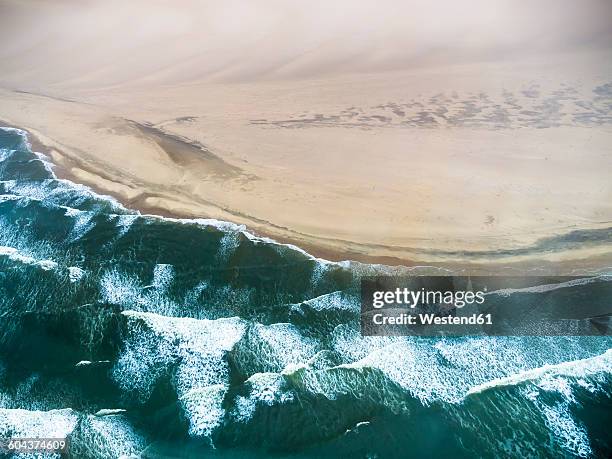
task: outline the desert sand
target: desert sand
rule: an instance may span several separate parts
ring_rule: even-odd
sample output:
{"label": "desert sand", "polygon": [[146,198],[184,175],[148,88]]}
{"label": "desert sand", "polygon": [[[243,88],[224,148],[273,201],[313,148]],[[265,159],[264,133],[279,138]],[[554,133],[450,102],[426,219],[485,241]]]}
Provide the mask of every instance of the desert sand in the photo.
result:
{"label": "desert sand", "polygon": [[[4,36],[0,52],[0,120],[28,130],[41,144],[57,167],[58,176],[86,184],[146,213],[227,220],[246,225],[253,232],[295,244],[327,258],[407,263],[463,261],[501,263],[530,260],[558,261],[596,259],[605,264],[612,260],[612,58],[611,49],[601,46],[585,49],[560,47],[541,53],[495,58],[416,60],[405,68],[349,67],[336,71],[292,72],[295,67],[312,69],[311,61],[327,51],[318,48],[278,67],[272,75],[252,77],[227,64],[220,70],[197,71],[204,65],[180,47],[168,54],[179,60],[152,71],[144,57],[132,66],[110,64],[95,46],[90,61],[57,60],[72,48],[39,44],[33,47]],[[6,1],[5,11],[28,14]],[[173,47],[167,39],[159,44],[164,52]],[[57,16],[73,22],[74,18],[54,11]],[[116,42],[112,51],[125,58]],[[88,41],[70,46],[93,46]]]}

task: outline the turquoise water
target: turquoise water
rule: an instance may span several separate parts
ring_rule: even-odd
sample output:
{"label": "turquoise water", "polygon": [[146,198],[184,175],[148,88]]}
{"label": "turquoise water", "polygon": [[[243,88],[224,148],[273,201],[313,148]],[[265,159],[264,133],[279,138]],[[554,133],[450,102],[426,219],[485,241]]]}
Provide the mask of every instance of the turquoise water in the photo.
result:
{"label": "turquoise water", "polygon": [[23,132],[4,128],[0,132],[0,438],[32,436],[69,436],[71,457],[117,457],[122,454],[139,454],[145,457],[526,457],[610,457],[612,449],[609,427],[612,416],[612,342],[609,337],[468,337],[462,338],[362,337],[359,328],[359,278],[374,274],[436,274],[439,268],[393,268],[345,262],[333,263],[314,258],[298,248],[251,235],[244,227],[214,220],[182,220],[142,215],[82,186],[56,179],[48,162],[30,150]]}

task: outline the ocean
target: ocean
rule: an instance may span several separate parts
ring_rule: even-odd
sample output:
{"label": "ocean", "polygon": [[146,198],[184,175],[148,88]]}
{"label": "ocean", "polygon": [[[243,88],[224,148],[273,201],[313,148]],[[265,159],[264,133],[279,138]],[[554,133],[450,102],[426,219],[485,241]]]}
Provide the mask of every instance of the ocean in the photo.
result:
{"label": "ocean", "polygon": [[104,458],[131,454],[146,458],[183,457],[255,458],[266,457],[402,458],[407,457],[612,457],[612,338],[604,336],[562,337],[363,337],[360,332],[359,279],[376,274],[420,275],[449,272],[437,267],[393,267],[321,260],[294,246],[253,235],[243,226],[209,219],[174,219],[142,214],[76,183],[56,178],[49,160],[30,149],[25,132],[7,127],[0,130],[0,439],[31,437],[69,438],[69,457]]}

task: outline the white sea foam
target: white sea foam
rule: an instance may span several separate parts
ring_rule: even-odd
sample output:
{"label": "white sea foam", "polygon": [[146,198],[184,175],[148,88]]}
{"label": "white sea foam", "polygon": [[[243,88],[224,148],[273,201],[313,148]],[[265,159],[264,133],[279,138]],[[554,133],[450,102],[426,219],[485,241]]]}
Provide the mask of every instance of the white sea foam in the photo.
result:
{"label": "white sea foam", "polygon": [[280,375],[271,373],[258,373],[251,376],[247,381],[251,389],[250,396],[253,401],[262,403],[270,406],[277,403],[286,403],[294,400],[294,394],[285,390],[284,378]]}
{"label": "white sea foam", "polygon": [[0,181],[4,185],[5,192],[47,204],[53,204],[59,207],[66,209],[66,215],[71,216],[78,215],[79,210],[63,204],[67,201],[74,202],[78,205],[88,201],[95,203],[96,201],[109,207],[111,213],[124,214],[133,214],[134,212],[127,209],[112,197],[104,195],[99,195],[89,188],[83,185],[71,182],[67,180],[54,178],[33,181],[11,180]]}
{"label": "white sea foam", "polygon": [[468,395],[481,392],[495,387],[516,385],[526,381],[530,381],[539,382],[541,388],[545,390],[557,390],[564,393],[569,397],[568,388],[560,385],[562,380],[555,378],[559,376],[572,377],[578,378],[586,377],[600,373],[612,373],[612,349],[611,349],[600,355],[584,359],[563,362],[556,364],[547,364],[540,367],[520,372],[507,377],[495,379],[473,387],[468,391]]}
{"label": "white sea foam", "polygon": [[225,415],[225,410],[222,405],[227,389],[227,384],[216,384],[205,387],[191,390],[182,395],[179,399],[184,413],[189,421],[189,435],[196,437],[210,437],[217,428],[222,425],[223,419]]}
{"label": "white sea foam", "polygon": [[281,370],[291,364],[295,364],[305,362],[315,355],[318,349],[318,345],[315,339],[304,337],[294,325],[286,323],[278,323],[267,326],[258,324],[255,328],[263,345],[261,350],[263,354],[257,356],[262,360],[268,361]]}
{"label": "white sea foam", "polygon": [[41,162],[49,175],[55,179],[56,175],[53,169],[54,169],[55,166],[47,155],[43,153],[34,151],[32,150],[31,145],[29,145],[30,149],[33,153]]}
{"label": "white sea foam", "polygon": [[314,356],[318,350],[318,343],[314,339],[304,336],[294,325],[286,323],[278,323],[269,325],[255,324],[250,328],[245,340],[240,342],[235,357],[243,373],[248,374],[267,372],[281,372],[285,367],[305,362]]}
{"label": "white sea foam", "polygon": [[124,236],[129,230],[133,224],[137,219],[141,217],[140,214],[123,214],[119,215],[112,216],[116,219],[116,224],[119,229],[118,238]]}
{"label": "white sea foam", "polygon": [[591,457],[592,451],[588,435],[584,427],[578,424],[573,418],[570,412],[568,404],[563,402],[552,406],[542,405],[541,410],[544,415],[547,425],[559,443],[561,447],[578,457]]}
{"label": "white sea foam", "polygon": [[369,368],[378,369],[390,380],[418,399],[426,406],[436,400],[452,401],[458,397],[461,389],[457,388],[455,384],[463,385],[461,381],[456,381],[456,372],[451,368],[446,369],[438,364],[435,352],[431,352],[425,347],[416,346],[408,342],[396,342],[369,354],[363,359],[353,363],[341,365],[342,368],[359,370]]}
{"label": "white sea foam", "polygon": [[30,198],[31,200],[44,201],[48,194],[48,190],[43,186],[41,181],[35,181],[33,182],[29,181],[9,180],[2,181],[5,191],[13,195]]}
{"label": "white sea foam", "polygon": [[55,261],[46,259],[38,260],[31,256],[23,253],[16,249],[12,247],[0,246],[0,256],[7,256],[10,260],[19,262],[24,264],[36,266],[46,271],[56,269],[58,265]]}
{"label": "white sea foam", "polygon": [[[355,313],[360,311],[360,304],[358,300],[356,300],[354,296],[348,295],[340,290],[326,294],[302,302],[316,311],[321,312],[332,310],[338,311],[355,312]],[[293,309],[297,310],[301,309],[301,304],[292,305]]]}
{"label": "white sea foam", "polygon": [[64,188],[58,188],[58,193],[62,193],[69,192],[83,197],[106,202],[111,205],[111,212],[119,214],[131,214],[138,213],[125,207],[113,197],[109,195],[99,194],[94,191],[90,188],[84,185],[64,179],[54,179],[63,184]]}
{"label": "white sea foam", "polygon": [[[371,424],[370,421],[361,421],[359,422],[358,422],[351,428],[346,429],[345,434],[344,432],[345,435],[354,432],[359,432],[361,428],[365,427]],[[377,457],[375,454],[371,456],[367,454],[366,458],[369,459],[371,458],[374,459]]]}
{"label": "white sea foam", "polygon": [[393,266],[378,264],[372,264],[349,260],[335,263],[339,266],[352,271],[357,278],[369,276],[405,276],[428,275],[437,275],[439,276],[455,274],[455,271],[447,268],[426,265],[412,266],[405,266],[399,265]]}
{"label": "white sea foam", "polygon": [[180,314],[181,306],[167,296],[167,290],[174,277],[174,269],[171,265],[159,264],[154,267],[152,274],[153,278],[151,285],[144,285],[138,276],[122,272],[115,269],[104,272],[100,280],[100,293],[103,301],[134,310],[150,312],[171,316]]}
{"label": "white sea foam", "polygon": [[146,218],[184,224],[188,224],[204,227],[213,227],[221,231],[229,233],[240,233],[253,242],[268,244],[275,248],[287,248],[305,255],[309,259],[314,260],[320,263],[334,265],[339,263],[333,262],[320,258],[314,256],[299,247],[292,244],[284,244],[267,237],[258,236],[248,231],[245,225],[213,219],[196,218],[188,219],[183,219],[161,216],[150,214],[146,214],[142,216]]}
{"label": "white sea foam", "polygon": [[362,335],[357,327],[347,324],[341,324],[335,327],[331,335],[331,341],[332,349],[337,352],[345,363],[350,363],[364,358],[369,354],[390,344],[404,340],[404,338],[392,337],[371,337]]}
{"label": "white sea foam", "polygon": [[22,409],[0,409],[0,438],[30,438],[34,437],[45,438],[65,438],[73,432],[76,426],[78,419],[77,413],[70,409],[66,409],[45,411],[30,411]]}
{"label": "white sea foam", "polygon": [[222,418],[223,410],[221,402],[229,384],[229,371],[225,356],[241,338],[246,328],[245,322],[238,318],[230,318],[214,320],[166,317],[155,314],[127,311],[122,314],[127,318],[128,331],[131,331],[124,350],[113,370],[113,376],[119,385],[127,390],[136,391],[141,400],[146,400],[160,377],[168,371],[173,371],[172,380],[184,412],[189,422],[189,431],[194,435],[209,435]]}
{"label": "white sea foam", "polygon": [[[410,337],[385,338],[373,340],[360,336],[357,331],[344,326],[338,326],[333,333],[334,350],[354,358],[367,354],[357,360],[343,365],[347,368],[375,368],[380,370],[391,380],[427,405],[437,400],[455,403],[461,402],[467,393],[475,387],[488,384],[492,380],[511,378],[514,374],[540,367],[546,364],[557,364],[570,359],[578,359],[590,356],[573,338],[540,339],[534,338],[529,342],[527,338],[481,337],[458,339],[426,339]],[[593,365],[597,360],[587,362],[588,367]],[[609,357],[602,357],[601,362]]]}
{"label": "white sea foam", "polygon": [[28,133],[26,131],[16,128],[0,127],[0,129],[11,132],[15,132],[19,134],[22,138],[24,142],[27,147],[44,165],[48,173],[55,177],[55,175],[53,171],[54,165],[46,154],[39,152],[34,151],[31,143],[28,137]]}
{"label": "white sea foam", "polygon": [[221,231],[234,232],[240,232],[245,230],[246,226],[214,219],[198,218],[178,218],[168,217],[151,214],[143,214],[142,217],[151,220],[158,220],[171,222],[180,224],[201,226],[202,227],[213,227]]}
{"label": "white sea foam", "polygon": [[111,360],[101,360],[95,361],[83,360],[74,365],[76,366],[74,367],[78,368],[90,366],[97,364],[109,364]]}
{"label": "white sea foam", "polygon": [[256,373],[247,379],[245,383],[250,389],[248,396],[238,396],[234,402],[234,409],[231,414],[233,419],[239,422],[246,422],[251,419],[256,410],[258,405],[262,405],[271,406],[291,402],[295,400],[295,394],[286,389],[284,377],[277,373]]}
{"label": "white sea foam", "polygon": [[126,412],[126,410],[124,409],[100,409],[93,415],[98,416],[106,416],[120,414]]}
{"label": "white sea foam", "polygon": [[5,148],[0,148],[0,163],[4,162],[5,160],[9,158],[14,154],[14,150],[12,150]]}
{"label": "white sea foam", "polygon": [[217,262],[221,267],[227,264],[229,259],[238,248],[240,244],[240,232],[236,231],[226,231],[220,241],[217,256]]}
{"label": "white sea foam", "polygon": [[188,305],[192,305],[197,303],[198,299],[202,293],[208,289],[209,285],[209,281],[200,281],[191,289],[186,292],[184,299],[184,303]]}
{"label": "white sea foam", "polygon": [[103,301],[114,304],[133,307],[138,306],[142,306],[143,301],[139,301],[141,292],[143,287],[138,279],[134,276],[130,276],[115,270],[111,270],[105,272],[102,276],[100,282],[100,291]]}
{"label": "white sea foam", "polygon": [[329,269],[331,265],[326,263],[319,262],[315,264],[315,265],[312,271],[310,282],[311,292],[315,292],[317,288],[323,279],[325,274]]}
{"label": "white sea foam", "polygon": [[322,258],[316,257],[303,249],[293,244],[285,243],[281,243],[270,238],[261,236],[254,235],[254,234],[244,230],[243,233],[245,237],[252,241],[256,243],[261,243],[268,244],[275,248],[286,248],[292,251],[299,252],[307,258],[324,264],[335,265],[339,262],[333,262]]}
{"label": "white sea foam", "polygon": [[0,129],[1,130],[9,132],[13,132],[18,134],[22,137],[23,141],[27,143],[29,146],[29,143],[27,139],[27,133],[25,130],[14,127],[6,126],[2,126]]}
{"label": "white sea foam", "polygon": [[73,283],[77,282],[82,279],[82,278],[85,274],[84,270],[78,267],[70,266],[72,267],[68,267],[69,275],[69,279],[71,283]]}
{"label": "white sea foam", "polygon": [[81,422],[77,433],[71,440],[71,449],[75,457],[98,457],[102,459],[111,459],[123,457],[138,457],[149,442],[146,436],[134,428],[122,414],[118,413],[114,414],[109,413],[104,415],[89,415]]}
{"label": "white sea foam", "polygon": [[608,281],[612,280],[612,276],[603,274],[599,276],[582,278],[554,284],[547,284],[521,288],[509,288],[496,290],[485,293],[485,295],[497,295],[506,297],[518,293],[544,293],[555,290],[589,284],[595,282]]}
{"label": "white sea foam", "polygon": [[250,397],[246,396],[239,396],[233,401],[234,405],[234,408],[231,413],[231,416],[234,421],[245,423],[249,421],[253,416],[255,414],[257,405],[252,401]]}
{"label": "white sea foam", "polygon": [[65,214],[68,216],[73,217],[74,221],[73,227],[68,238],[69,241],[76,241],[80,239],[95,227],[95,223],[94,218],[96,214],[93,212],[80,211],[75,209],[71,209]]}
{"label": "white sea foam", "polygon": [[36,264],[41,267],[42,270],[49,271],[54,269],[57,267],[57,263],[51,260],[41,260],[35,263]]}
{"label": "white sea foam", "polygon": [[157,289],[161,291],[166,291],[174,279],[174,266],[167,264],[158,264],[154,266],[153,275],[153,279],[152,286]]}

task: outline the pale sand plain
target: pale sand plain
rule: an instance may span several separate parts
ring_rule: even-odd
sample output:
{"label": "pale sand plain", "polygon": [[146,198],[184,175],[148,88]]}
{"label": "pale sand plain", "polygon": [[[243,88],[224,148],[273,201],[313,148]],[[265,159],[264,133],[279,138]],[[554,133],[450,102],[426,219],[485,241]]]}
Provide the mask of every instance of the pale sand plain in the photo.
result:
{"label": "pale sand plain", "polygon": [[[612,260],[612,60],[607,49],[488,61],[418,66],[410,69],[266,79],[195,78],[180,82],[171,76],[194,70],[180,66],[116,84],[108,82],[109,70],[50,83],[33,76],[32,66],[15,66],[9,76],[0,79],[0,120],[30,131],[57,166],[58,175],[92,187],[146,213],[226,220],[246,225],[250,231],[295,244],[323,257],[407,264],[437,262],[511,263],[544,260],[551,262],[593,260],[604,266]],[[49,59],[49,73],[59,72]]]}

